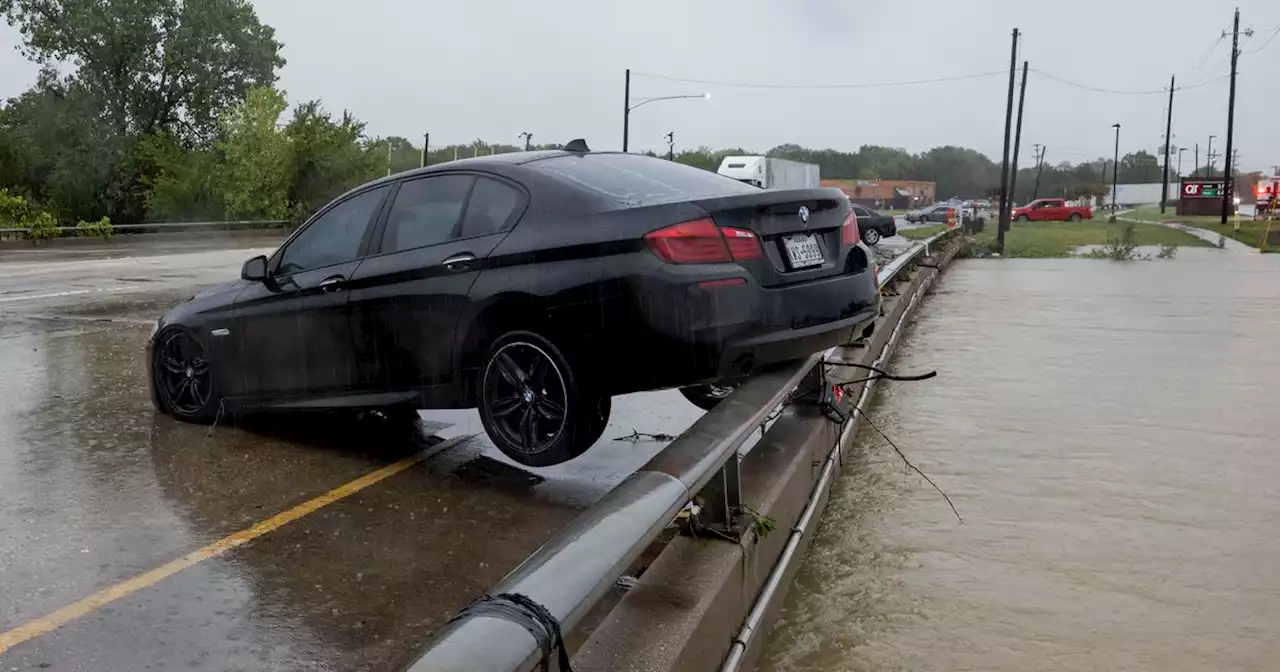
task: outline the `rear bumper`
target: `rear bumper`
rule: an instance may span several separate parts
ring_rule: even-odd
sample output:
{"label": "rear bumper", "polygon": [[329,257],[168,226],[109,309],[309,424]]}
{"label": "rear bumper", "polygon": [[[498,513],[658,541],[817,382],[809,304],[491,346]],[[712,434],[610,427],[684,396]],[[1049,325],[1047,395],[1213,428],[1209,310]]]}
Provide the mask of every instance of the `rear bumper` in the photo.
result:
{"label": "rear bumper", "polygon": [[642,357],[625,357],[626,366],[613,370],[610,379],[615,394],[647,389],[689,385],[733,377],[753,368],[798,359],[857,338],[879,314],[880,299],[874,268],[863,269],[809,282],[773,288],[762,287],[740,272],[741,284],[713,285],[685,282],[677,286],[650,287],[634,295],[641,322],[632,333],[611,341]]}

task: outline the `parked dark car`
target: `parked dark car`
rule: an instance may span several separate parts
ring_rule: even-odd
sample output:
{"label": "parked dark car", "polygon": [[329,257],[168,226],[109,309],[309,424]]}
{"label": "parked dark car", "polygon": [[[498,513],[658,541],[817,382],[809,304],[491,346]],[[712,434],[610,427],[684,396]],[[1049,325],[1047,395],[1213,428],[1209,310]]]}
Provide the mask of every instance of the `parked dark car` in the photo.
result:
{"label": "parked dark car", "polygon": [[891,237],[897,235],[896,221],[893,216],[881,214],[864,206],[853,204],[852,208],[857,218],[861,238],[868,245],[875,246],[884,237]]}
{"label": "parked dark car", "polygon": [[576,141],[577,151],[528,152],[456,161],[376,180],[340,196],[298,229],[275,253],[246,260],[239,280],[209,289],[171,310],[159,321],[148,348],[154,402],[160,410],[184,421],[215,422],[220,413],[292,409],[376,409],[404,416],[418,408],[477,408],[496,447],[524,465],[544,466],[575,458],[599,439],[609,416],[611,395],[685,385],[686,396],[709,407],[725,387],[763,365],[804,357],[862,334],[880,310],[876,281],[847,199],[838,189],[764,190],[678,163],[623,153],[592,153]]}

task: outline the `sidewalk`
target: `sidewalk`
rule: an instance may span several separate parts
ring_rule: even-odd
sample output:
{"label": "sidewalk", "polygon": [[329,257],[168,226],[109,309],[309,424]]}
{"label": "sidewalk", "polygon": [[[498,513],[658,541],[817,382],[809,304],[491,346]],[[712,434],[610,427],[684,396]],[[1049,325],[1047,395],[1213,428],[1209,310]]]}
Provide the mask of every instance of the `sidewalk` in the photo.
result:
{"label": "sidewalk", "polygon": [[1154,223],[1161,226],[1177,229],[1211,243],[1216,247],[1221,239],[1225,243],[1222,249],[1239,252],[1259,252],[1256,248],[1229,237],[1223,236],[1216,232],[1209,230],[1174,221],[1156,222],[1144,222],[1140,220],[1118,216],[1117,220],[1142,224],[1149,224]]}

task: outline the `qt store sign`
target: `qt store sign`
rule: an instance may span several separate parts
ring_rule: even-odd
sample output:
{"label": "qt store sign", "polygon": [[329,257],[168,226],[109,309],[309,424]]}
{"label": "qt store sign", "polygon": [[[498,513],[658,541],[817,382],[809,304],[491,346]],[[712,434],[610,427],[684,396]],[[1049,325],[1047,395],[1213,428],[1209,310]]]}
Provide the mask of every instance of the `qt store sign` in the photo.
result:
{"label": "qt store sign", "polygon": [[1224,188],[1224,182],[1221,180],[1196,180],[1194,181],[1183,181],[1181,184],[1181,197],[1187,199],[1221,199]]}

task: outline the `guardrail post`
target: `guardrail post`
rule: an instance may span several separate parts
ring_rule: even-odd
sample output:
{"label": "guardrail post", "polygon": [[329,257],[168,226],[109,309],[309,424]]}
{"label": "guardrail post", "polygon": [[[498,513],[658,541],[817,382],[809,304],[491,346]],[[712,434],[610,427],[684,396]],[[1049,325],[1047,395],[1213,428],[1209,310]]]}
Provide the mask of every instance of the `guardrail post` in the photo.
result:
{"label": "guardrail post", "polygon": [[709,528],[738,539],[733,521],[742,507],[741,486],[740,457],[733,455],[707,484],[697,498],[701,510],[698,517],[698,522],[701,526]]}

